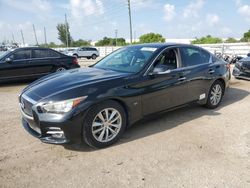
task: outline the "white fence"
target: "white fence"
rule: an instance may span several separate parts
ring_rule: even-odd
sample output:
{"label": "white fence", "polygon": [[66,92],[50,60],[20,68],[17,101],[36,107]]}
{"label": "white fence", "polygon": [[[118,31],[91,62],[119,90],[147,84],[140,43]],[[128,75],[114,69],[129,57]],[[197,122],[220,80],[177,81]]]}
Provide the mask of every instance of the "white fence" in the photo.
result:
{"label": "white fence", "polygon": [[220,53],[230,55],[235,55],[246,56],[249,52],[250,54],[250,43],[224,43],[220,44],[205,44],[197,45],[204,48],[213,53]]}
{"label": "white fence", "polygon": [[[206,49],[212,53],[221,53],[231,55],[235,55],[246,56],[249,52],[250,54],[250,43],[223,43],[219,44],[202,44],[196,45]],[[100,57],[104,57],[115,50],[116,50],[122,47],[114,47],[107,46],[103,47],[96,47],[98,50],[100,54]],[[68,49],[66,48],[57,48],[54,50],[62,51]],[[69,49],[73,49],[75,48],[71,48]]]}

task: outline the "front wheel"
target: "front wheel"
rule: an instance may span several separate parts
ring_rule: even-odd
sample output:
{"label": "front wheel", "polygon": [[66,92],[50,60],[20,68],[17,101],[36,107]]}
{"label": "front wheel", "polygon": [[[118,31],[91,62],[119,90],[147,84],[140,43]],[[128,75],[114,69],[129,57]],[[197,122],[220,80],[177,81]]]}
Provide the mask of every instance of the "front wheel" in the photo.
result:
{"label": "front wheel", "polygon": [[208,108],[213,109],[219,106],[220,103],[222,99],[224,91],[224,84],[220,81],[218,80],[214,82],[211,87],[208,95],[207,102],[205,106]]}
{"label": "front wheel", "polygon": [[83,127],[83,138],[86,143],[91,146],[97,148],[103,148],[111,145],[117,141],[119,140],[119,139],[122,135],[125,129],[126,125],[126,114],[123,107],[118,103],[110,100],[94,106],[90,109],[86,116]]}

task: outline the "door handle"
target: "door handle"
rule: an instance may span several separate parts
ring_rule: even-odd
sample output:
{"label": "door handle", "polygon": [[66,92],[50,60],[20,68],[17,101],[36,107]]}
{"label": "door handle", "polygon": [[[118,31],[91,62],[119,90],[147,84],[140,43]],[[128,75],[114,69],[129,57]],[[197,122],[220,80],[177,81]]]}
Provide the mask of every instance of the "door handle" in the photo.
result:
{"label": "door handle", "polygon": [[210,69],[209,72],[209,74],[213,74],[215,71],[212,69]]}
{"label": "door handle", "polygon": [[181,77],[177,80],[179,81],[183,81],[186,80],[186,77]]}

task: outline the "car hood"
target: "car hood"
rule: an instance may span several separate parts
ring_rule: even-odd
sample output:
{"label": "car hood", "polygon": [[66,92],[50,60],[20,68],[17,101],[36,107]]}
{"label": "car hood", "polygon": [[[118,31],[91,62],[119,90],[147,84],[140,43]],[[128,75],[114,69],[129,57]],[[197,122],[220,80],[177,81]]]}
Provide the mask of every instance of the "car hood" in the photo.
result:
{"label": "car hood", "polygon": [[124,73],[108,70],[93,68],[81,68],[77,69],[74,69],[46,76],[34,82],[24,89],[23,93],[24,93],[29,96],[33,99],[37,101],[42,98],[57,94],[77,87],[85,86],[99,82],[105,81],[122,77],[126,77],[129,73]]}

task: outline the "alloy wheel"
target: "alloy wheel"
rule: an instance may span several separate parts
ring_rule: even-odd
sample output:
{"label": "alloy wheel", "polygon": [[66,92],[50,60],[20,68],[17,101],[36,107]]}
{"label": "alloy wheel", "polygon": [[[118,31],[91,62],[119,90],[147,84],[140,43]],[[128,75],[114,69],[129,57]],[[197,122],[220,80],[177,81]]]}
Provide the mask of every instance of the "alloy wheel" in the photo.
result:
{"label": "alloy wheel", "polygon": [[220,85],[221,84],[215,84],[212,89],[211,91],[210,100],[211,104],[215,106],[220,102],[222,95],[222,89]]}
{"label": "alloy wheel", "polygon": [[106,108],[99,112],[95,117],[92,123],[92,134],[95,139],[100,142],[105,143],[103,142],[108,142],[115,138],[118,134],[120,131],[122,124],[122,117],[118,110],[117,110],[113,108]]}
{"label": "alloy wheel", "polygon": [[67,70],[63,67],[58,67],[60,68],[56,69],[56,72],[59,72]]}

